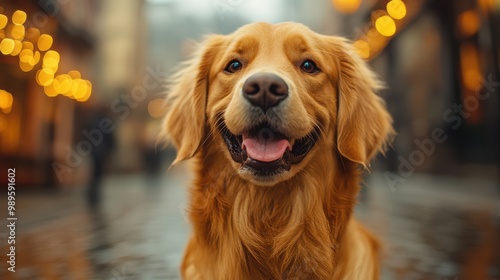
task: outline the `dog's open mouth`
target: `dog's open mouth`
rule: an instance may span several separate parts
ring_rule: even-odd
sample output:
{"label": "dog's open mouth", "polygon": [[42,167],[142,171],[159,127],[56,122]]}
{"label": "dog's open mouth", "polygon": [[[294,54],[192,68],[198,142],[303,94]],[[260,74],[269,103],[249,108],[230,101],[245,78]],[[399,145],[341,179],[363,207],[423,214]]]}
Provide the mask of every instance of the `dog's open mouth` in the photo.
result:
{"label": "dog's open mouth", "polygon": [[280,172],[290,170],[292,164],[300,163],[305,157],[314,145],[318,138],[319,134],[317,130],[313,130],[310,134],[300,139],[292,139],[280,132],[272,129],[268,123],[264,122],[249,130],[240,135],[233,135],[227,128],[223,120],[219,127],[223,138],[234,161],[242,164],[242,168],[246,168],[252,170],[255,175],[262,176],[271,176]]}

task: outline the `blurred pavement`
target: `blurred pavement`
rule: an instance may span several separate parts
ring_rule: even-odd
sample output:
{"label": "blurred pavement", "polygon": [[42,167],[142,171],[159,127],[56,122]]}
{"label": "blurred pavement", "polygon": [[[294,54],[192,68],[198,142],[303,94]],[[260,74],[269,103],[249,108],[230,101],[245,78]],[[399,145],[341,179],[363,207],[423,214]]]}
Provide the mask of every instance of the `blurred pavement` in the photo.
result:
{"label": "blurred pavement", "polygon": [[[0,269],[0,279],[179,279],[179,268],[183,249],[189,233],[189,227],[182,214],[185,207],[185,192],[182,186],[186,180],[185,172],[173,172],[157,179],[139,175],[107,177],[103,183],[103,203],[100,210],[89,211],[85,199],[84,189],[78,191],[30,192],[18,194],[17,199],[18,206],[17,253],[16,273],[7,273],[5,269]],[[2,245],[0,260],[5,263],[5,247]]]}
{"label": "blurred pavement", "polygon": [[[18,194],[17,265],[15,274],[0,270],[0,279],[179,279],[178,269],[190,228],[183,216],[187,197],[185,191],[189,176],[181,168],[157,179],[136,175],[107,177],[103,186],[104,191],[103,204],[100,210],[88,211],[83,190],[61,190],[50,193],[32,191]],[[382,174],[376,174],[365,180],[366,189],[361,193],[356,215],[366,224],[375,231],[385,244],[385,258],[383,270],[383,279],[474,279],[500,279],[500,202],[499,190],[495,182],[479,180],[424,176],[416,174],[411,177],[400,187],[393,191],[387,187]],[[0,260],[4,264],[6,256],[2,253]],[[1,251],[6,252],[3,245]]]}

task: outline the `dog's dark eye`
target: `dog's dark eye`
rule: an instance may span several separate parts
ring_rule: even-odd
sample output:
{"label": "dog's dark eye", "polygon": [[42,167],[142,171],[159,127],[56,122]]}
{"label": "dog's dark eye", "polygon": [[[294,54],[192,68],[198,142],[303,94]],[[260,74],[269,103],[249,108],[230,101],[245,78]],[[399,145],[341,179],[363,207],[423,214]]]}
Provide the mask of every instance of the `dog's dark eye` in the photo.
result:
{"label": "dog's dark eye", "polygon": [[319,70],[315,63],[311,60],[306,60],[300,65],[301,70],[307,73],[314,73],[318,71]]}
{"label": "dog's dark eye", "polygon": [[242,63],[240,61],[236,60],[232,60],[232,61],[228,63],[228,64],[224,70],[225,71],[229,73],[234,73],[242,69]]}

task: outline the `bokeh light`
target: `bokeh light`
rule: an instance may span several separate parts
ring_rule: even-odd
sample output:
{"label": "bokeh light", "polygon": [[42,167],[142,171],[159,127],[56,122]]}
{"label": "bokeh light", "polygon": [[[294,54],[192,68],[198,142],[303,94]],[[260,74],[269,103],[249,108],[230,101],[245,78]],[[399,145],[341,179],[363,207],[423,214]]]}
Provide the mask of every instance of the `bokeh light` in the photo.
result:
{"label": "bokeh light", "polygon": [[394,21],[391,17],[387,15],[383,15],[376,19],[375,24],[376,30],[382,35],[388,37],[393,36],[396,32],[396,25]]}
{"label": "bokeh light", "polygon": [[158,99],[151,100],[148,104],[148,112],[151,117],[156,118],[161,118],[165,115],[166,111],[165,100],[161,98],[156,98]]}
{"label": "bokeh light", "polygon": [[90,98],[92,89],[92,85],[90,81],[77,78],[77,79],[73,80],[72,83],[72,87],[70,93],[70,97],[76,98],[75,99],[79,102],[84,102],[88,100]]}
{"label": "bokeh light", "polygon": [[342,13],[347,14],[351,14],[356,12],[359,8],[361,4],[361,0],[332,0],[332,2],[336,10]]}
{"label": "bokeh light", "polygon": [[58,68],[59,60],[60,62],[60,57],[59,53],[53,50],[49,50],[51,51],[46,52],[43,58],[43,67],[46,68],[51,69],[54,71],[52,72],[57,72]]}
{"label": "bokeh light", "polygon": [[6,28],[4,27],[6,26],[8,22],[8,18],[5,15],[1,14],[0,15],[0,29]]}
{"label": "bokeh light", "polygon": [[53,43],[53,37],[47,34],[43,34],[41,35],[40,35],[37,41],[37,43],[38,49],[42,51],[46,51],[51,48],[51,47]]}
{"label": "bokeh light", "polygon": [[[24,11],[16,10],[12,16],[12,24],[8,25],[9,18],[5,14],[0,14],[0,51],[3,55],[19,56],[19,67],[24,72],[31,72],[40,61],[42,56],[41,52],[45,52],[42,65],[35,75],[36,81],[39,85],[43,87],[45,94],[50,97],[54,97],[61,94],[81,102],[85,102],[91,96],[92,84],[90,81],[82,79],[81,73],[77,70],[71,70],[67,74],[55,75],[58,70],[60,61],[60,55],[56,50],[51,50],[54,40],[52,36],[48,34],[41,34],[39,29],[35,27],[25,28],[24,24],[27,19],[27,15]],[[7,93],[2,92],[3,102],[6,100]],[[4,10],[0,6],[0,13]]]}
{"label": "bokeh light", "polygon": [[25,27],[22,25],[13,25],[11,31],[11,35],[13,39],[22,40],[24,39],[25,33]]}
{"label": "bokeh light", "polygon": [[3,111],[4,109],[6,110],[12,107],[13,101],[13,96],[8,92],[4,90],[0,89],[0,107]]}
{"label": "bokeh light", "polygon": [[60,86],[59,87],[59,83],[57,79],[53,79],[52,83],[46,86],[44,86],[44,91],[46,95],[50,97],[54,97],[58,95]]}
{"label": "bokeh light", "polygon": [[11,53],[14,49],[15,48],[15,44],[14,40],[9,38],[4,38],[0,44],[0,50],[2,54],[7,55]]}
{"label": "bokeh light", "polygon": [[480,22],[479,17],[477,12],[472,10],[469,10],[464,12],[459,16],[458,20],[459,28],[462,34],[466,36],[470,36],[474,34],[479,30]]}
{"label": "bokeh light", "polygon": [[22,47],[22,42],[18,40],[14,40],[14,45],[15,43],[13,51],[10,54],[10,55],[15,56],[19,55],[20,51],[21,53]]}
{"label": "bokeh light", "polygon": [[14,12],[12,18],[12,22],[17,25],[21,25],[24,24],[27,18],[27,14],[24,11],[18,10]]}
{"label": "bokeh light", "polygon": [[28,62],[24,62],[21,60],[19,60],[19,66],[20,68],[23,72],[27,72],[31,71],[34,67],[34,65],[33,65]]}
{"label": "bokeh light", "polygon": [[71,94],[77,100],[81,98],[85,95],[87,88],[87,84],[81,79],[74,79],[72,83]]}
{"label": "bokeh light", "polygon": [[45,68],[43,68],[37,71],[36,80],[39,85],[43,86],[47,86],[51,84],[54,78],[54,71],[51,69]]}
{"label": "bokeh light", "polygon": [[55,78],[59,83],[59,93],[65,95],[66,95],[70,92],[72,85],[72,79],[69,75],[65,74],[62,74],[55,77]]}
{"label": "bokeh light", "polygon": [[75,70],[72,70],[68,72],[68,75],[73,79],[80,79],[81,77],[81,73],[79,71]]}
{"label": "bokeh light", "polygon": [[20,52],[19,57],[20,61],[26,63],[30,62],[32,60],[33,56],[33,51],[30,49],[24,49]]}
{"label": "bokeh light", "polygon": [[358,40],[354,42],[353,45],[355,49],[360,56],[361,57],[365,59],[370,57],[370,47],[368,43],[366,41],[362,40]]}
{"label": "bokeh light", "polygon": [[460,56],[461,72],[463,84],[465,88],[471,91],[476,91],[481,84],[481,79],[480,81],[481,74],[479,56],[477,48],[471,43],[465,43],[460,48]]}
{"label": "bokeh light", "polygon": [[33,54],[33,56],[29,62],[28,63],[34,66],[40,61],[40,56],[41,56],[39,51],[35,51]]}
{"label": "bokeh light", "polygon": [[33,51],[34,50],[34,46],[33,43],[32,43],[28,41],[23,41],[22,43],[22,47],[23,51],[25,49]]}
{"label": "bokeh light", "polygon": [[40,32],[39,29],[32,27],[33,28],[29,28],[26,30],[25,39],[29,40],[34,43],[34,42],[38,42],[37,41],[40,36]]}
{"label": "bokeh light", "polygon": [[387,3],[386,8],[388,13],[392,18],[397,19],[401,19],[405,17],[406,13],[406,7],[403,1],[401,0],[391,0],[391,1]]}
{"label": "bokeh light", "polygon": [[78,99],[77,97],[77,101],[81,102],[85,102],[86,101],[90,98],[92,91],[92,83],[90,81],[86,80],[83,81],[87,84],[85,85],[87,85],[85,94],[80,98]]}

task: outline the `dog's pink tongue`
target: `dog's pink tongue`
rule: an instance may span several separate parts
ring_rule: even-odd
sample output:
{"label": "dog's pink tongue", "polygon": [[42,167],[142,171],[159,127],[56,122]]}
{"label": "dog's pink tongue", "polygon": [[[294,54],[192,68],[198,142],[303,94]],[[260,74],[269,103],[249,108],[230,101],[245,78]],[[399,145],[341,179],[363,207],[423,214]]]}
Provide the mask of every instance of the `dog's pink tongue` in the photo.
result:
{"label": "dog's pink tongue", "polygon": [[291,149],[289,141],[285,139],[265,139],[262,137],[243,135],[242,149],[246,149],[248,156],[253,159],[264,162],[271,162],[280,159],[284,154],[287,148]]}

